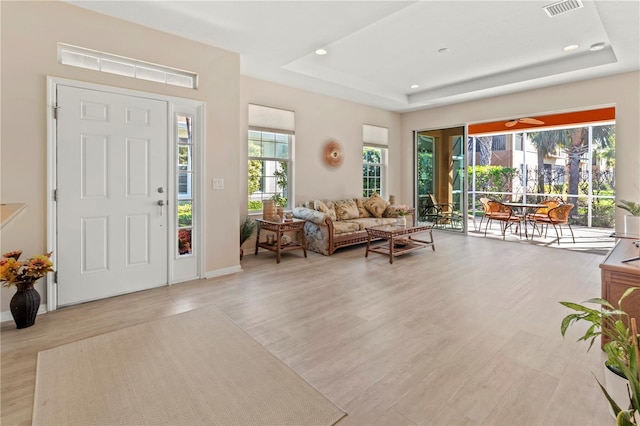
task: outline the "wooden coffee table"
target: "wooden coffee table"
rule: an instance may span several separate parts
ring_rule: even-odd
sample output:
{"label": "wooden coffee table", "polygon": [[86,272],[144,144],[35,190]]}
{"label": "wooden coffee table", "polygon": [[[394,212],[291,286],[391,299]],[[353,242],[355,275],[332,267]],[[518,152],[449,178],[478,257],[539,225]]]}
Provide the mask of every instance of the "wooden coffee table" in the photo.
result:
{"label": "wooden coffee table", "polygon": [[[397,256],[430,246],[434,252],[435,248],[432,232],[434,224],[430,222],[417,222],[413,224],[404,226],[393,224],[365,228],[368,234],[368,237],[365,257],[368,257],[369,252],[375,252],[389,256],[390,263],[393,263],[393,258]],[[414,235],[420,233],[428,233],[430,239],[426,240],[415,239]],[[371,247],[371,242],[372,239],[383,239],[387,242]]]}
{"label": "wooden coffee table", "polygon": [[[305,220],[298,219],[294,219],[287,221],[272,221],[261,219],[256,219],[257,227],[257,231],[255,251],[256,256],[260,247],[276,253],[276,257],[277,263],[280,263],[282,252],[300,249],[303,250],[304,257],[307,258],[306,245],[306,241],[304,231]],[[273,244],[266,242],[260,242],[260,234],[261,230],[267,230],[275,233]],[[299,239],[283,245],[282,240],[283,233],[292,231],[295,231]]]}

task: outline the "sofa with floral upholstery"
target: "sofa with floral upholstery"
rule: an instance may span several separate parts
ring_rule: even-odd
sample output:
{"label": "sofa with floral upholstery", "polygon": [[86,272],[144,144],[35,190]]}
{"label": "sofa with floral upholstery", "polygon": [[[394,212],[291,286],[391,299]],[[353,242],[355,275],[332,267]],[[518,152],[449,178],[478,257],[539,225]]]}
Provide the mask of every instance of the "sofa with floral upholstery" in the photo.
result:
{"label": "sofa with floral upholstery", "polygon": [[332,255],[338,248],[367,242],[367,232],[364,228],[384,224],[396,223],[398,215],[393,205],[375,193],[370,198],[351,198],[339,200],[314,200],[305,202],[293,209],[294,217],[306,220],[305,229],[305,236],[308,249],[327,256]]}

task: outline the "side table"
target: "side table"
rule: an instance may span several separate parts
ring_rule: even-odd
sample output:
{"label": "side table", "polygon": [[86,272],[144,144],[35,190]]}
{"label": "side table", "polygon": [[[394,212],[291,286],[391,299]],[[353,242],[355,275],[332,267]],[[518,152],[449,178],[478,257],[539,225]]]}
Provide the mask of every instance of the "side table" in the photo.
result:
{"label": "side table", "polygon": [[[255,252],[257,256],[259,248],[263,248],[267,250],[275,252],[277,263],[280,263],[281,257],[281,253],[287,251],[302,249],[306,259],[307,255],[306,246],[306,241],[304,233],[304,226],[307,221],[300,219],[293,219],[289,221],[271,221],[263,219],[256,219],[257,226],[257,230]],[[260,234],[261,230],[273,231],[276,235],[273,244],[266,242],[260,242]],[[299,239],[291,242],[286,245],[282,243],[282,237],[285,232],[290,232],[295,231]]]}

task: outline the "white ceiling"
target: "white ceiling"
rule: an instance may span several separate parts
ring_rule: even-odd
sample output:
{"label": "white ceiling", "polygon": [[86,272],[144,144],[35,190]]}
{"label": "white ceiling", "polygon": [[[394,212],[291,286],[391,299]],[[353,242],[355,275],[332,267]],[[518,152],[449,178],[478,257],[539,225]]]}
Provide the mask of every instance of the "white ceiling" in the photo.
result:
{"label": "white ceiling", "polygon": [[[243,74],[249,76],[381,108],[401,112],[427,108],[602,76],[611,75],[640,69],[640,0],[583,1],[584,7],[550,18],[542,8],[557,0],[499,1],[401,1],[180,1],[82,1],[68,0],[72,4],[163,31],[239,53]],[[605,44],[604,50],[590,51],[589,46],[601,42]],[[562,48],[571,44],[580,44],[577,50],[565,53]],[[313,53],[318,48],[327,49],[328,55],[318,56]],[[449,48],[448,53],[438,53],[440,48]],[[411,84],[421,85],[416,89],[410,89]]]}

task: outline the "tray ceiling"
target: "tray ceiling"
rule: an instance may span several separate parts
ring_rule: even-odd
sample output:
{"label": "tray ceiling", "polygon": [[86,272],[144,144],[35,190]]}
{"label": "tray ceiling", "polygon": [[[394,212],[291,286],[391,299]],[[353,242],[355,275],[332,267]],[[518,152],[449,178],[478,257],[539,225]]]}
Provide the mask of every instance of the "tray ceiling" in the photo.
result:
{"label": "tray ceiling", "polygon": [[[163,31],[239,53],[244,75],[394,111],[401,112],[427,108],[636,70],[640,69],[640,1],[582,1],[582,7],[551,17],[543,9],[554,1],[217,1],[170,1],[68,1],[75,5]],[[601,50],[589,50],[597,42],[605,44]],[[328,53],[320,57],[313,52],[321,47]],[[564,46],[579,44],[576,50],[564,51]]]}

